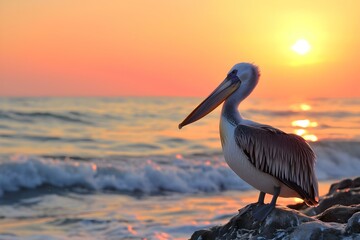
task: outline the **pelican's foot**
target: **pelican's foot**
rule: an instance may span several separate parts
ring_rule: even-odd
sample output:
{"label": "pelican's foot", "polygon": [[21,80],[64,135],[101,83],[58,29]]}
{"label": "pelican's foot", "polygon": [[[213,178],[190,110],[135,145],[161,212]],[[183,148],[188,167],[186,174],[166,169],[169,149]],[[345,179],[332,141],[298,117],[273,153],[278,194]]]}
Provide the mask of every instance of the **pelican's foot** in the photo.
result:
{"label": "pelican's foot", "polygon": [[275,204],[271,204],[265,204],[259,205],[253,210],[253,214],[252,214],[255,220],[262,222],[271,212],[275,207]]}

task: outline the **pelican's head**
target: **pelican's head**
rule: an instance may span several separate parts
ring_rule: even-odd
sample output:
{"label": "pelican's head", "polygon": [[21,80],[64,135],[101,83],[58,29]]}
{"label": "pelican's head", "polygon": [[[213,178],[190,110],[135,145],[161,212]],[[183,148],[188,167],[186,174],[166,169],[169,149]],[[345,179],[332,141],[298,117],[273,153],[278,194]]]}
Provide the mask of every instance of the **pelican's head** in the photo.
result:
{"label": "pelican's head", "polygon": [[248,63],[240,63],[233,66],[228,73],[225,79],[217,88],[184,119],[179,125],[179,129],[202,118],[212,111],[223,102],[227,99],[231,97],[239,102],[248,96],[255,87],[257,85],[260,74],[258,69],[255,65]]}

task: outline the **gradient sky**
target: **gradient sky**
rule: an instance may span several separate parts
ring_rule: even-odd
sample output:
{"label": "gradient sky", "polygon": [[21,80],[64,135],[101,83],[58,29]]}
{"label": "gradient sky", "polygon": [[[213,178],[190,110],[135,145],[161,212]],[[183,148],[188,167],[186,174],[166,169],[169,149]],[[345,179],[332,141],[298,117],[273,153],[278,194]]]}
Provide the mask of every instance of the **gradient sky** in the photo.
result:
{"label": "gradient sky", "polygon": [[[233,64],[244,61],[256,63],[261,69],[260,83],[252,96],[259,97],[290,98],[339,97],[360,97],[360,1],[209,1],[194,0],[171,1],[167,0],[91,1],[66,0],[60,1],[28,0],[0,0],[0,96],[187,96],[206,96],[222,81]],[[300,55],[291,50],[291,46],[300,38],[307,39],[312,47],[308,54]]]}

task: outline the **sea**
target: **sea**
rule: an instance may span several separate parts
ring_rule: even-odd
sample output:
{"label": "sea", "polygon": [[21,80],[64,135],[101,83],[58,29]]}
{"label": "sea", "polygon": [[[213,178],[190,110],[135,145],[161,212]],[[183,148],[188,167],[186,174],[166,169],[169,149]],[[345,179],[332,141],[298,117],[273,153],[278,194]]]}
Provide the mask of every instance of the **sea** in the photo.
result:
{"label": "sea", "polygon": [[[235,175],[226,164],[222,154],[218,131],[220,108],[197,122],[178,130],[178,124],[203,100],[199,98],[153,97],[78,97],[74,98],[38,97],[21,97],[11,98],[1,97],[0,102],[0,239],[145,239],[149,240],[188,239],[194,231],[225,223],[242,207],[256,200],[258,192]],[[329,99],[283,100],[248,98],[240,105],[239,109],[244,118],[276,127],[286,132],[300,135],[308,141],[317,155],[316,171],[320,185],[328,187],[330,182],[360,175],[360,98]],[[281,201],[299,202],[299,199],[286,199]],[[326,188],[321,194],[326,194]]]}

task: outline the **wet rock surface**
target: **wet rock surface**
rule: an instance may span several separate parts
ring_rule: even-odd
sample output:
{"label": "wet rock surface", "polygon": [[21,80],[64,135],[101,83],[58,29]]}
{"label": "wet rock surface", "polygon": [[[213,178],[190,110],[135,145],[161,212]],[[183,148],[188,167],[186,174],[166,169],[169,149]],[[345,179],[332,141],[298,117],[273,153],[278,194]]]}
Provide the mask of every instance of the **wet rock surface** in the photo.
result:
{"label": "wet rock surface", "polygon": [[208,230],[201,230],[197,231],[191,236],[191,240],[236,239],[336,239],[353,239],[360,240],[360,177],[353,179],[346,179],[331,185],[329,192],[325,196],[321,197],[319,205],[314,208],[308,207],[304,204],[289,205],[288,207],[282,206],[277,206],[264,221],[260,222],[255,221],[252,214],[257,204],[251,204],[239,210],[239,213],[235,216],[226,224],[222,226],[215,226]]}

